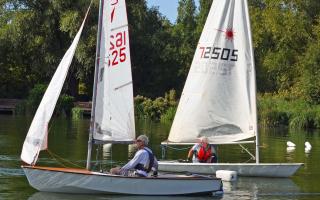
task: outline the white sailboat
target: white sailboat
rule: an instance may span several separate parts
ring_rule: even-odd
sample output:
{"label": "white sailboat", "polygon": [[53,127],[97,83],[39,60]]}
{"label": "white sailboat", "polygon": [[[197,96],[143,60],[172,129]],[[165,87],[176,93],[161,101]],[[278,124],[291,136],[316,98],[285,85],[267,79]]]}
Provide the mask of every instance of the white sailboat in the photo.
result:
{"label": "white sailboat", "polygon": [[[167,171],[187,171],[197,173],[213,174],[217,170],[228,170],[237,171],[239,176],[288,177],[295,173],[302,163],[259,163],[259,141],[257,123],[255,74],[254,57],[252,43],[247,0],[220,0],[213,2],[197,47],[193,60],[181,97],[168,139],[161,145],[190,145],[196,143],[198,138],[205,135],[209,140],[211,144],[238,144],[243,148],[242,144],[249,143],[256,143],[256,154],[255,156],[246,150],[256,161],[256,163],[180,163],[174,161],[165,161],[159,162],[159,169]],[[255,141],[247,141],[247,139],[255,137]]]}
{"label": "white sailboat", "polygon": [[125,0],[101,0],[100,3],[98,36],[92,112],[90,134],[89,133],[87,169],[61,168],[35,166],[38,159],[39,151],[47,149],[48,129],[48,125],[61,90],[84,25],[85,18],[80,29],[58,67],[44,95],[33,120],[25,140],[20,158],[27,164],[22,167],[31,186],[40,191],[66,193],[91,193],[96,194],[105,193],[139,195],[182,195],[200,193],[206,193],[211,194],[216,191],[220,191],[222,187],[221,179],[200,176],[174,175],[165,175],[157,177],[128,177],[106,173],[95,172],[90,170],[92,145],[97,143],[101,144],[112,143],[132,143],[135,138],[135,131],[131,66],[129,44],[128,25]]}

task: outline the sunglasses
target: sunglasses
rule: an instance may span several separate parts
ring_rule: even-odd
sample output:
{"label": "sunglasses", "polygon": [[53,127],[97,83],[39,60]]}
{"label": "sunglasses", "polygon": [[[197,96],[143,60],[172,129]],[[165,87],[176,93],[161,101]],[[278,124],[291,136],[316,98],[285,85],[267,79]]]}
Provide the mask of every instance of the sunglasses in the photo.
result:
{"label": "sunglasses", "polygon": [[142,140],[136,140],[136,142],[142,142]]}

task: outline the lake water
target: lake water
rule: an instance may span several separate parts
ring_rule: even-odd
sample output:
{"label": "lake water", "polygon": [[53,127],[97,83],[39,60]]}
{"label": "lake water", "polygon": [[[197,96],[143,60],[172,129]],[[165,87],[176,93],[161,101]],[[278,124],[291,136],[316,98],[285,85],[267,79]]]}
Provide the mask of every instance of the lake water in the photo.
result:
{"label": "lake water", "polygon": [[[305,200],[309,199],[313,200],[320,199],[320,172],[319,168],[320,160],[320,130],[311,131],[280,129],[260,129],[260,138],[261,142],[260,155],[261,162],[302,162],[306,164],[291,178],[247,178],[241,177],[234,183],[224,182],[224,195],[215,197],[156,197],[158,199],[240,199],[262,199]],[[97,195],[75,195],[46,193],[38,192],[30,187],[20,167],[21,163],[20,158],[21,148],[26,134],[32,119],[31,117],[27,117],[4,115],[0,115],[0,200],[13,199],[23,199],[34,200],[43,199],[47,200],[56,199],[117,199],[121,200],[128,199],[151,199],[155,197],[127,196]],[[39,165],[62,166],[60,163],[67,166],[74,167],[66,161],[68,161],[85,168],[89,123],[88,119],[73,120],[58,118],[52,120],[53,122],[50,128],[49,139],[49,150],[53,153],[57,155],[59,162],[53,159],[47,152],[42,152],[40,155]],[[134,153],[134,148],[131,146],[119,145],[105,145],[98,149],[101,153],[102,163],[95,163],[95,167],[101,166],[106,170],[116,165],[123,165]],[[137,134],[143,133],[148,135],[151,141],[151,146],[158,158],[161,158],[161,153],[160,142],[166,139],[170,128],[170,125],[140,121],[136,124]],[[250,156],[236,145],[231,145],[227,146],[218,146],[218,154],[220,162],[243,162],[250,161]],[[167,150],[166,158],[173,159],[186,158],[187,153],[187,149]],[[286,143],[289,139],[297,145],[295,149],[287,149]],[[305,151],[304,144],[305,141],[309,141],[313,148],[308,152]],[[248,145],[247,147],[254,152],[254,145]],[[97,157],[95,152],[93,158]]]}

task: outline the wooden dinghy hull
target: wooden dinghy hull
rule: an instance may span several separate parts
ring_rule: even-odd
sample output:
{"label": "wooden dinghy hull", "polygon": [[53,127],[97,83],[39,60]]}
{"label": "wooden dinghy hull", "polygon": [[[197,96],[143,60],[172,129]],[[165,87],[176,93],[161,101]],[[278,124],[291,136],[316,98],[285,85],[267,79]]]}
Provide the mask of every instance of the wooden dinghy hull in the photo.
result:
{"label": "wooden dinghy hull", "polygon": [[215,192],[222,190],[222,184],[221,179],[197,176],[175,175],[164,175],[160,177],[127,177],[102,173],[79,169],[63,168],[40,167],[22,166],[23,169],[31,186],[40,191],[46,192],[92,194],[114,194],[137,195],[176,195],[207,194],[211,195]]}

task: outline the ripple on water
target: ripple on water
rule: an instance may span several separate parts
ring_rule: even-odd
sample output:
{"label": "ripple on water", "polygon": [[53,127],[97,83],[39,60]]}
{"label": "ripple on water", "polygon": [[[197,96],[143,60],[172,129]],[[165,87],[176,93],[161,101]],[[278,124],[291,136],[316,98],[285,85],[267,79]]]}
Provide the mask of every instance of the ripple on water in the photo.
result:
{"label": "ripple on water", "polygon": [[1,155],[0,156],[0,161],[18,161],[21,159],[19,157],[15,156]]}
{"label": "ripple on water", "polygon": [[16,176],[24,176],[23,170],[18,168],[1,168],[0,166],[0,179],[1,177]]}

